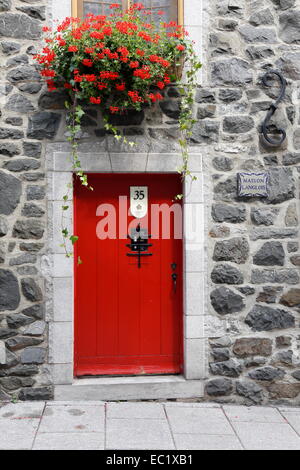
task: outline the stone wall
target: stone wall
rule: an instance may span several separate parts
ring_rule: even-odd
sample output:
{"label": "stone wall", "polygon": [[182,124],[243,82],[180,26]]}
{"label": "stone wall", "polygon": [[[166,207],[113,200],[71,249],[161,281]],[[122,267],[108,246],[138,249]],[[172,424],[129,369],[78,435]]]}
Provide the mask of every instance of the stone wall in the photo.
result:
{"label": "stone wall", "polygon": [[[253,404],[279,401],[300,404],[299,313],[300,298],[299,277],[300,254],[298,237],[299,215],[300,121],[299,111],[300,49],[300,0],[214,0],[204,2],[205,10],[203,85],[197,89],[195,110],[197,118],[191,141],[191,151],[203,154],[207,211],[206,255],[208,284],[206,291],[208,297],[206,319],[209,353],[205,399]],[[31,58],[40,44],[41,27],[46,17],[47,6],[44,1],[14,0],[0,0],[0,36],[2,61],[0,145],[0,399],[44,399],[52,397],[51,377],[48,354],[48,326],[44,311],[45,285],[50,228],[46,224],[47,206],[45,198],[46,181],[44,155],[49,139],[66,148],[66,117],[63,110],[64,94],[46,92]],[[118,119],[124,133],[137,143],[129,152],[178,153],[177,130],[180,101],[176,87],[170,86],[165,93],[165,100],[156,107]],[[276,113],[271,130],[276,135],[277,127],[285,127],[288,138],[281,148],[268,147],[260,140],[260,125],[270,105],[278,95],[278,84],[268,89],[262,85],[261,78],[265,71],[274,68],[282,71],[288,81],[286,98]],[[104,131],[98,109],[87,108],[83,123],[81,151],[86,152],[94,141],[99,151],[126,152],[125,147]],[[270,175],[270,192],[268,198],[244,199],[237,197],[237,172],[242,170],[267,170]]]}
{"label": "stone wall", "polygon": [[[207,142],[206,171],[211,179],[211,201],[208,256],[210,285],[210,319],[216,328],[209,339],[209,379],[206,385],[206,396],[212,399],[252,404],[280,401],[300,404],[300,361],[299,308],[300,304],[299,203],[300,124],[299,116],[300,42],[300,2],[296,0],[218,0],[211,2],[208,44],[208,65],[206,85],[197,92],[198,120],[192,140],[197,143]],[[261,77],[269,69],[280,70],[288,81],[286,97],[274,116],[270,129],[276,138],[279,127],[286,129],[287,139],[281,147],[270,147],[260,138],[260,126],[270,105],[277,97],[280,90],[277,82],[270,89],[262,84]],[[258,170],[268,171],[270,176],[269,196],[264,198],[238,198],[237,193],[237,171]]]}
{"label": "stone wall", "polygon": [[0,0],[0,47],[1,61],[0,104],[1,108],[0,137],[0,334],[0,399],[46,399],[52,397],[52,390],[47,361],[47,326],[44,316],[44,280],[39,266],[47,235],[46,227],[45,178],[42,142],[31,135],[30,124],[38,108],[38,96],[42,88],[39,75],[31,59],[39,47],[42,27],[46,19],[46,5],[44,1],[33,2],[12,0]]}

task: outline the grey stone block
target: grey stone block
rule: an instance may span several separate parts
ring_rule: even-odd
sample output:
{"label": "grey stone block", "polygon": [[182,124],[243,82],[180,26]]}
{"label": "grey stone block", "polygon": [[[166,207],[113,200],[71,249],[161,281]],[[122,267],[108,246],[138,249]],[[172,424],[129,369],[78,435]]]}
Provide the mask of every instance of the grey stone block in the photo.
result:
{"label": "grey stone block", "polygon": [[285,259],[285,253],[282,244],[279,242],[274,241],[272,242],[266,242],[256,253],[253,257],[253,262],[255,265],[272,266],[283,266]]}
{"label": "grey stone block", "polygon": [[205,392],[210,396],[216,397],[229,395],[232,393],[233,389],[233,385],[232,380],[231,380],[227,378],[216,378],[218,379],[213,379],[207,382],[207,383],[205,387]]}
{"label": "grey stone block", "polygon": [[214,268],[211,274],[211,278],[214,283],[219,284],[241,284],[244,282],[243,275],[240,270],[228,264],[219,264],[214,267]]}
{"label": "grey stone block", "polygon": [[11,310],[15,310],[18,306],[20,302],[20,293],[18,281],[15,275],[9,270],[4,269],[0,269],[0,311]]}
{"label": "grey stone block", "polygon": [[46,355],[46,351],[44,348],[34,347],[28,347],[23,350],[21,354],[21,360],[22,364],[41,364],[44,362]]}
{"label": "grey stone block", "polygon": [[41,35],[41,26],[40,22],[27,16],[28,15],[20,14],[4,13],[1,15],[0,34],[1,36],[14,38],[19,39],[26,39],[33,40],[38,39]]}
{"label": "grey stone block", "polygon": [[216,242],[213,255],[213,261],[231,261],[236,263],[241,264],[245,263],[248,258],[249,254],[249,245],[248,241],[244,238],[239,237],[235,237],[228,240],[220,241]]}
{"label": "grey stone block", "polygon": [[276,329],[280,329],[291,328],[295,326],[295,319],[293,315],[286,310],[259,305],[255,305],[248,314],[244,322],[249,325],[253,330],[258,331],[270,331]]}
{"label": "grey stone block", "polygon": [[216,312],[221,315],[225,315],[241,311],[245,306],[244,302],[243,297],[231,290],[225,287],[220,287],[215,289],[211,292],[210,297],[212,305]]}
{"label": "grey stone block", "polygon": [[5,173],[1,171],[0,174],[0,214],[7,215],[11,214],[16,208],[19,202],[21,194],[21,184],[20,180],[9,174]]}

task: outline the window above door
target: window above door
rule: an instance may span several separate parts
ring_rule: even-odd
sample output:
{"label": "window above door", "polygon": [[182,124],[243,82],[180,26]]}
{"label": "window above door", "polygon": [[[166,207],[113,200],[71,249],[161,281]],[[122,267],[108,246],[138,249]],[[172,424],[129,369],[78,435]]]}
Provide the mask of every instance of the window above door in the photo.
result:
{"label": "window above door", "polygon": [[[111,3],[119,3],[124,11],[128,9],[132,3],[137,3],[130,0],[105,1],[99,0],[72,0],[72,16],[77,17],[84,17],[89,13],[96,15],[107,15],[111,13],[110,7]],[[142,3],[151,14],[149,17],[153,20],[159,18],[156,13],[162,11],[165,13],[163,17],[165,22],[171,21],[175,21],[183,25],[183,0],[143,0]]]}

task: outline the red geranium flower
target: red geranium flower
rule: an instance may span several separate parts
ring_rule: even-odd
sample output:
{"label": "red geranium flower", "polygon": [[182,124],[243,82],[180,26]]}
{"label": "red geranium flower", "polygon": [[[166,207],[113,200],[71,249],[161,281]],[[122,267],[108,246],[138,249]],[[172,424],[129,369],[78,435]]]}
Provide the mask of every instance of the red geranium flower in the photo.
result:
{"label": "red geranium flower", "polygon": [[89,101],[93,104],[99,104],[101,103],[101,99],[100,97],[94,98],[96,97],[90,97]]}
{"label": "red geranium flower", "polygon": [[145,55],[145,52],[143,50],[139,49],[137,49],[136,52],[138,55],[143,56]]}
{"label": "red geranium flower", "polygon": [[112,28],[109,26],[107,26],[102,29],[103,34],[107,36],[111,36],[112,34]]}
{"label": "red geranium flower", "polygon": [[157,82],[156,86],[161,89],[164,89],[165,87],[165,83],[161,81]]}
{"label": "red geranium flower", "polygon": [[93,64],[92,60],[88,59],[84,59],[82,62],[82,64],[88,67],[92,67],[93,65]]}
{"label": "red geranium flower", "polygon": [[53,91],[56,90],[55,84],[53,80],[47,80],[47,86],[49,91]]}
{"label": "red geranium flower", "polygon": [[139,95],[138,91],[128,91],[128,95],[132,100],[132,101],[136,103],[137,102],[142,102],[143,100]]}
{"label": "red geranium flower", "polygon": [[109,108],[111,113],[113,114],[118,112],[119,111],[119,107],[115,106],[110,106],[110,108]]}
{"label": "red geranium flower", "polygon": [[98,82],[97,87],[99,90],[106,89],[107,88],[107,84],[103,83],[99,83]]}
{"label": "red geranium flower", "polygon": [[93,38],[102,40],[103,38],[104,40],[104,34],[97,31],[94,31],[90,33],[90,37]]}
{"label": "red geranium flower", "polygon": [[119,91],[124,91],[126,86],[124,82],[120,83],[122,84],[116,84],[116,89]]}
{"label": "red geranium flower", "polygon": [[57,73],[53,70],[47,69],[45,69],[40,72],[42,76],[49,77],[54,77],[56,74]]}
{"label": "red geranium flower", "polygon": [[134,71],[134,76],[140,78],[144,80],[146,79],[150,79],[151,77],[151,73],[150,75],[149,71],[144,68],[142,69],[138,69]]}

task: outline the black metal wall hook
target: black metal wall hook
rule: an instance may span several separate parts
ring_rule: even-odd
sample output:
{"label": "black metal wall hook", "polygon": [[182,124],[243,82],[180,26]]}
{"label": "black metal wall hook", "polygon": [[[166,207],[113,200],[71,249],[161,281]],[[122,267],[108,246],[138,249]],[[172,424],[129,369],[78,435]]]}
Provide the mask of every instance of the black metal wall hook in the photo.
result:
{"label": "black metal wall hook", "polygon": [[275,139],[271,138],[268,134],[269,130],[268,131],[268,126],[271,119],[277,109],[280,102],[284,99],[286,90],[287,83],[285,79],[282,74],[278,71],[274,70],[269,70],[271,71],[266,72],[262,79],[263,84],[268,87],[272,86],[269,81],[274,74],[278,78],[281,84],[280,94],[276,101],[271,105],[266,117],[262,125],[262,132],[263,136],[267,143],[271,145],[278,146],[282,145],[282,144],[286,138],[286,133],[284,129],[277,129],[281,135],[279,139]]}

